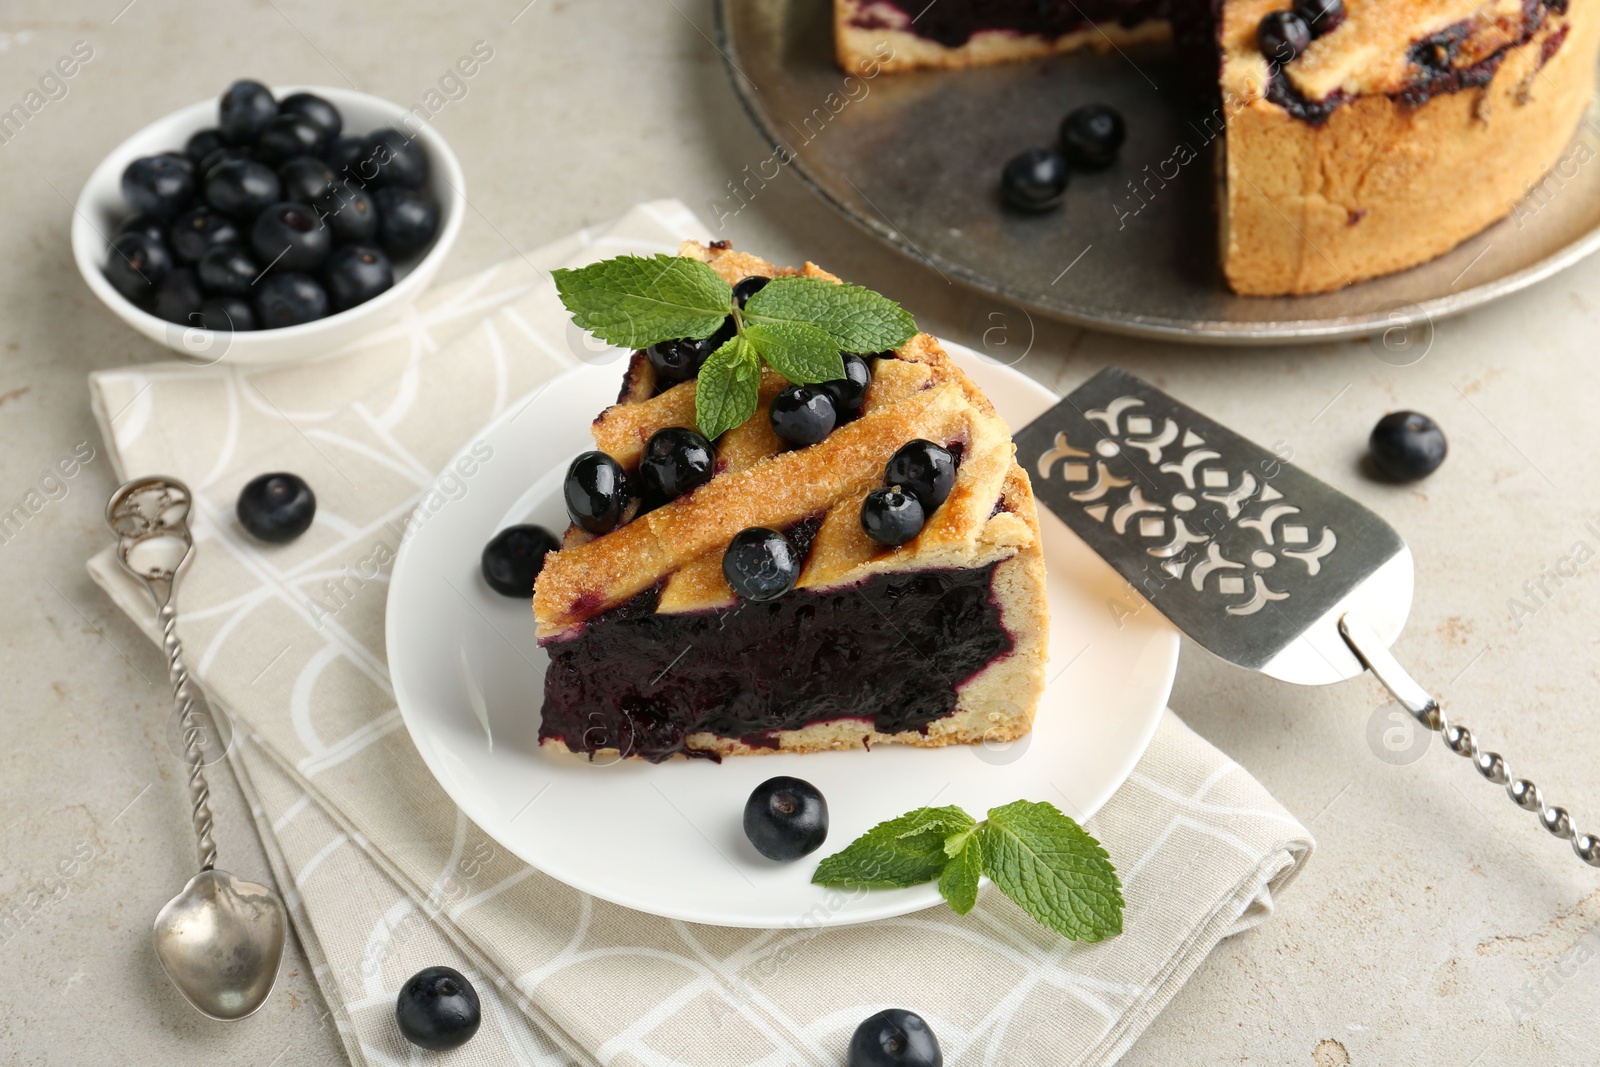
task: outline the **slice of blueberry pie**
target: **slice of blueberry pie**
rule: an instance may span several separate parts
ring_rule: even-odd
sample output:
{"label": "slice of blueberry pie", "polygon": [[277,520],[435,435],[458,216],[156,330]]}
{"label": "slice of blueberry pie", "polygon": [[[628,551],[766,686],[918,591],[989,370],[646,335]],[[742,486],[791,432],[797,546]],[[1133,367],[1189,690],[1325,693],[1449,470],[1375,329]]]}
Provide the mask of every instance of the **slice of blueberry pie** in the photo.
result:
{"label": "slice of blueberry pie", "polygon": [[[796,385],[768,366],[750,374],[754,414],[709,440],[697,430],[697,391],[730,344],[732,319],[708,339],[663,341],[633,355],[617,402],[593,422],[595,449],[576,458],[569,471],[565,494],[573,524],[538,576],[533,604],[541,643],[549,653],[540,740],[579,753],[662,759],[855,748],[892,742],[923,746],[1015,739],[1029,731],[1043,683],[1047,622],[1038,518],[1028,477],[1016,463],[1009,428],[932,337],[918,333],[892,351],[843,355],[843,377]],[[839,280],[813,265],[789,271],[725,246],[686,243],[678,254],[708,264],[741,306],[772,278]]]}

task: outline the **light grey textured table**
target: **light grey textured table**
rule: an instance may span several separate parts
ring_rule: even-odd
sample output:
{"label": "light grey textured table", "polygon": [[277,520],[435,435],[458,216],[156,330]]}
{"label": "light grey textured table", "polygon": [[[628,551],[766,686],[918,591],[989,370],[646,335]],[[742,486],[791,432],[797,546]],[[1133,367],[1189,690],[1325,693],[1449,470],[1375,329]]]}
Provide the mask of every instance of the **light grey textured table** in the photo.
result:
{"label": "light grey textured table", "polygon": [[[1063,328],[969,293],[869,242],[783,174],[734,215],[726,183],[768,156],[732,97],[698,0],[404,2],[217,4],[155,0],[74,0],[0,12],[0,111],[19,101],[79,39],[95,51],[66,89],[0,143],[0,511],[37,492],[54,499],[0,542],[6,605],[0,616],[0,975],[0,1062],[36,1064],[326,1064],[343,1058],[301,954],[292,950],[279,991],[259,1017],[227,1027],[199,1020],[167,985],[149,948],[150,917],[192,871],[180,764],[163,732],[170,718],[159,655],[86,579],[82,562],[106,541],[100,512],[114,480],[86,405],[87,372],[163,357],[94,301],[67,252],[69,202],[102,154],[133,130],[246,74],[268,81],[349,85],[399,101],[420,102],[476,40],[490,43],[494,57],[433,119],[465,164],[472,208],[446,277],[457,277],[655,196],[682,197],[738,244],[785,263],[810,258],[907,303],[927,329],[987,350],[1060,389],[1115,360],[1264,443],[1286,442],[1297,460],[1389,517],[1415,548],[1417,603],[1398,652],[1455,712],[1593,830],[1600,826],[1600,658],[1600,477],[1599,260],[1491,309],[1439,325],[1421,362],[1397,368],[1364,341],[1290,350],[1232,351],[1161,346]],[[1592,1064],[1594,1008],[1600,987],[1600,878],[1438,745],[1408,766],[1375,757],[1396,744],[1375,682],[1303,691],[1223,666],[1188,649],[1172,702],[1194,727],[1250,769],[1315,830],[1322,849],[1270,923],[1221,947],[1124,1061],[1128,1064]],[[1359,473],[1365,435],[1380,414],[1403,405],[1433,414],[1451,435],[1451,459],[1418,488],[1376,486]],[[237,792],[222,774],[217,805],[225,865],[244,876],[266,871]],[[89,446],[96,456],[64,484],[43,478],[57,462]]]}

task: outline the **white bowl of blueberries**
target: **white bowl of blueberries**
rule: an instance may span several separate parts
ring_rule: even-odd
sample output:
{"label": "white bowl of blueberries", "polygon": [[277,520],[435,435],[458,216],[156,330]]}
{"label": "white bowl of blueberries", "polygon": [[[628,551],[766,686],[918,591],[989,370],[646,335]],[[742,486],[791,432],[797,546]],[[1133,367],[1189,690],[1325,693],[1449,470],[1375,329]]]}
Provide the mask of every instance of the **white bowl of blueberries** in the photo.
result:
{"label": "white bowl of blueberries", "polygon": [[168,115],[124,141],[92,173],[79,196],[72,225],[73,255],[88,286],[122,320],[194,365],[287,363],[327,354],[400,317],[436,274],[458,233],[466,204],[460,163],[441,136],[399,105],[363,93],[331,87],[269,87],[243,79],[230,86],[217,101],[201,102]]}

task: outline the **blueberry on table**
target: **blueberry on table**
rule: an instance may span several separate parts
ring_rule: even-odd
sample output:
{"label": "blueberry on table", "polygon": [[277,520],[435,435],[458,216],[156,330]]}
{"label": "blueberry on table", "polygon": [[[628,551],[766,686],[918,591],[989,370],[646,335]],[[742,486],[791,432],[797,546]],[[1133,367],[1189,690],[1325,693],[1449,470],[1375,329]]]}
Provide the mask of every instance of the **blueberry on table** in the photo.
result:
{"label": "blueberry on table", "polygon": [[127,166],[121,178],[121,193],[136,212],[164,219],[174,218],[188,206],[195,193],[194,164],[184,156],[168,153],[136,159]]}
{"label": "blueberry on table", "polygon": [[1346,15],[1344,0],[1294,0],[1292,11],[1306,23],[1313,38],[1318,38],[1332,31],[1344,22]]}
{"label": "blueberry on table", "polygon": [[486,544],[481,557],[481,570],[487,584],[502,596],[527,599],[532,597],[535,580],[542,569],[547,553],[560,549],[560,543],[551,532],[538,525],[520,524],[501,530]]}
{"label": "blueberry on table", "polygon": [[184,154],[197,165],[210,153],[222,147],[224,143],[219,130],[215,128],[207,128],[198,131],[189,137],[185,145]]}
{"label": "blueberry on table", "polygon": [[775,396],[769,406],[769,420],[773,430],[785,443],[793,447],[803,447],[822,442],[833,430],[838,420],[832,393],[820,385],[797,385],[788,387]]}
{"label": "blueberry on table", "polygon": [[871,1016],[858,1025],[848,1046],[847,1067],[943,1067],[943,1058],[937,1040],[925,1021],[919,1015],[904,1009],[887,1009]]}
{"label": "blueberry on table", "polygon": [[742,309],[751,298],[771,281],[770,277],[755,275],[742,279],[732,287],[733,297],[736,306]]}
{"label": "blueberry on table", "polygon": [[114,236],[120,236],[126,233],[141,233],[164,245],[166,239],[168,226],[167,222],[149,215],[139,214],[125,219],[117,229]]}
{"label": "blueberry on table", "polygon": [[204,299],[195,271],[189,267],[178,267],[171,270],[156,287],[152,309],[157,316],[170,322],[188,325],[193,324],[192,316],[198,313]]}
{"label": "blueberry on table", "polygon": [[324,160],[312,155],[295,156],[280,166],[277,171],[283,198],[311,205],[330,191],[336,179],[334,171]]}
{"label": "blueberry on table", "polygon": [[1309,47],[1312,39],[1310,30],[1304,18],[1291,11],[1276,11],[1268,14],[1261,19],[1257,29],[1257,44],[1260,51],[1267,59],[1280,65],[1285,65],[1293,61]]}
{"label": "blueberry on table", "polygon": [[359,186],[347,181],[339,180],[334,182],[326,194],[314,201],[313,207],[332,232],[335,241],[339,243],[371,243],[377,238],[378,216],[376,206],[370,194]]}
{"label": "blueberry on table", "polygon": [[190,323],[202,329],[226,333],[255,330],[255,312],[249,302],[242,297],[223,295],[206,300]]}
{"label": "blueberry on table", "polygon": [[448,1051],[459,1047],[475,1036],[481,1021],[480,1002],[473,985],[459,972],[444,965],[424,969],[408,979],[398,994],[396,1005],[396,1021],[403,1036],[413,1044],[430,1051]]}
{"label": "blueberry on table", "polygon": [[279,114],[267,123],[256,142],[255,152],[262,161],[278,167],[291,159],[304,155],[320,155],[325,146],[322,127],[304,116]]}
{"label": "blueberry on table", "polygon": [[1402,411],[1388,414],[1378,421],[1370,436],[1369,447],[1373,463],[1382,474],[1396,481],[1414,481],[1429,475],[1440,466],[1446,457],[1448,448],[1446,439],[1440,427],[1429,417],[1416,412]]}
{"label": "blueberry on table", "polygon": [[278,105],[267,87],[258,82],[246,79],[235,82],[225,90],[219,101],[219,133],[225,142],[232,145],[249,144],[255,142],[268,122],[278,114]]}
{"label": "blueberry on table", "polygon": [[287,542],[303,534],[312,524],[316,508],[315,496],[305,481],[295,474],[279,472],[260,475],[247,483],[241,491],[236,506],[236,515],[242,527],[259,540],[276,543]]}
{"label": "blueberry on table", "polygon": [[295,271],[310,271],[322,266],[332,246],[331,230],[324,226],[310,205],[289,201],[282,201],[265,208],[256,219],[251,230],[251,247],[259,261],[280,270]]}
{"label": "blueberry on table", "polygon": [[896,547],[910,541],[920,533],[925,522],[925,510],[915,495],[895,485],[872,490],[863,501],[861,512],[861,524],[865,533],[874,541],[889,547]]}
{"label": "blueberry on table", "polygon": [[1015,209],[1027,212],[1041,212],[1051,210],[1059,205],[1068,183],[1068,169],[1066,160],[1059,152],[1046,148],[1033,148],[1020,153],[1005,164],[1001,178],[1001,191],[1005,203]]}
{"label": "blueberry on table", "polygon": [[426,190],[396,187],[384,187],[377,190],[374,198],[378,213],[378,236],[380,244],[392,254],[401,257],[420,250],[433,240],[439,226],[439,211],[434,199]]}
{"label": "blueberry on table", "polygon": [[714,474],[715,456],[711,443],[697,431],[683,427],[668,427],[654,433],[646,443],[640,463],[639,473],[648,500],[654,504],[664,503],[692,491],[710,480]]}
{"label": "blueberry on table", "polygon": [[376,247],[360,245],[342,245],[331,253],[323,270],[323,278],[334,312],[342,311],[365,302],[392,287],[393,275],[388,257]]}
{"label": "blueberry on table", "polygon": [[706,341],[684,338],[659,342],[645,349],[646,357],[654,368],[658,378],[670,382],[685,381],[696,377],[703,363],[711,351]]}
{"label": "blueberry on table", "polygon": [[279,102],[278,109],[280,114],[290,114],[305,117],[322,128],[324,143],[330,143],[341,135],[342,117],[335,106],[323,98],[310,93],[300,92],[289,95]]}
{"label": "blueberry on table", "polygon": [[360,177],[377,186],[416,189],[426,181],[429,170],[429,161],[425,150],[419,142],[393,126],[373,131],[366,141],[366,158],[359,163]]}
{"label": "blueberry on table", "polygon": [[956,466],[952,453],[931,441],[916,439],[901,447],[885,467],[885,485],[897,485],[916,497],[925,512],[930,514],[946,500],[954,485]]}
{"label": "blueberry on table", "polygon": [[1126,136],[1125,122],[1119,112],[1107,105],[1087,105],[1073,110],[1063,120],[1060,127],[1060,137],[1064,154],[1070,166],[1086,170],[1102,169],[1114,162]]}
{"label": "blueberry on table", "polygon": [[620,465],[605,452],[587,451],[576,457],[569,466],[563,485],[563,493],[568,514],[574,524],[593,534],[605,534],[621,524],[627,501],[627,479]]}
{"label": "blueberry on table", "polygon": [[833,401],[838,421],[843,422],[858,415],[865,401],[867,392],[873,377],[870,365],[863,356],[855,353],[841,353],[845,371],[844,378],[823,383],[821,387],[828,391]]}
{"label": "blueberry on table", "polygon": [[224,245],[209,249],[198,262],[196,270],[203,289],[214,294],[241,296],[251,295],[253,284],[263,271],[260,266],[243,248],[233,245]]}
{"label": "blueberry on table", "polygon": [[764,856],[775,861],[792,861],[811,853],[823,844],[827,836],[829,821],[827,802],[815,786],[806,781],[788,776],[778,776],[761,783],[749,796],[743,812],[743,829],[752,845]]}
{"label": "blueberry on table", "polygon": [[281,184],[274,170],[262,163],[246,159],[235,159],[221,162],[207,172],[204,184],[204,197],[208,205],[216,210],[245,222],[253,221],[267,206],[281,200]]}
{"label": "blueberry on table", "polygon": [[183,264],[195,264],[211,248],[220,245],[237,244],[244,236],[235,220],[208,207],[200,206],[185,212],[169,227],[167,243],[176,260]]}
{"label": "blueberry on table", "polygon": [[735,593],[743,600],[758,602],[774,600],[788,593],[799,579],[802,564],[786,537],[777,531],[761,527],[752,527],[742,531],[733,538],[724,554],[722,568],[724,576]]}
{"label": "blueberry on table", "polygon": [[259,329],[270,329],[298,325],[326,317],[329,313],[329,298],[322,286],[310,275],[294,271],[280,271],[267,274],[255,286],[255,307]]}
{"label": "blueberry on table", "polygon": [[154,295],[156,285],[163,280],[172,267],[172,258],[164,243],[141,232],[130,232],[119,235],[112,240],[104,272],[107,279],[120,294],[136,303],[143,303]]}

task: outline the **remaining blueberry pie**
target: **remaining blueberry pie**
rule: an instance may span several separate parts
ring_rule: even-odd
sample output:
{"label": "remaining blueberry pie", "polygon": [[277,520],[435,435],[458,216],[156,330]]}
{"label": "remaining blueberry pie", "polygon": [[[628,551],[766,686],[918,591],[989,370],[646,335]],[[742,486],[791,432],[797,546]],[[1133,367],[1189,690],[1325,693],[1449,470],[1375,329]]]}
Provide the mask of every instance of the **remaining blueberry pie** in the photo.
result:
{"label": "remaining blueberry pie", "polygon": [[[918,333],[896,351],[849,355],[840,380],[798,388],[769,368],[761,368],[757,413],[710,442],[695,431],[696,368],[724,337],[636,352],[618,398],[592,425],[596,449],[575,459],[565,488],[574,523],[538,575],[533,603],[541,642],[549,654],[540,737],[584,754],[612,753],[658,761],[677,753],[698,757],[853,748],[891,742],[928,746],[1015,739],[1029,731],[1043,682],[1047,624],[1040,532],[1029,478],[1016,463],[1008,426],[932,337]],[[813,265],[791,272],[726,247],[686,244],[678,254],[705,262],[745,300],[770,278],[793,275],[839,281]]]}
{"label": "remaining blueberry pie", "polygon": [[1170,40],[1210,84],[1209,114],[1188,123],[1193,136],[1126,165],[1131,209],[1154,195],[1216,142],[1221,191],[1221,259],[1228,283],[1245,295],[1303,294],[1329,290],[1432,260],[1524,204],[1541,205],[1593,155],[1592,145],[1567,147],[1594,93],[1600,7],[1588,0],[981,0],[834,0],[836,48],[843,67],[868,74],[930,66],[961,67],[1074,50]]}

